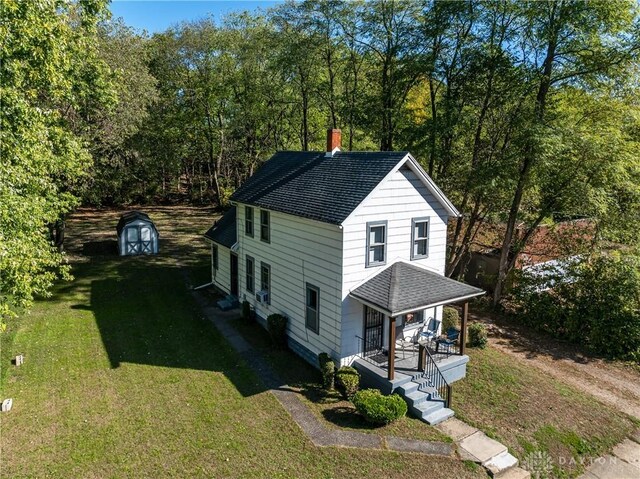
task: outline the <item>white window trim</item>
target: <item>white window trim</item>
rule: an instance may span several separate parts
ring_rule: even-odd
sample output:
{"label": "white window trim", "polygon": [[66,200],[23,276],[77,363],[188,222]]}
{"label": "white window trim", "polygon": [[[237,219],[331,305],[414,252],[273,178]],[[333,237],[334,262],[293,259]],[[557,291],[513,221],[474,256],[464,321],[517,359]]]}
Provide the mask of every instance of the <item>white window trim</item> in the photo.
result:
{"label": "white window trim", "polygon": [[[270,211],[266,210],[260,210],[260,239],[261,241],[266,243],[270,243],[271,235],[271,222]],[[267,229],[267,237],[268,238],[264,239],[263,234],[263,226],[264,226],[262,218],[263,218],[263,212],[266,213],[266,217],[268,218],[268,222],[266,223]]]}
{"label": "white window trim", "polygon": [[[373,267],[385,265],[387,261],[387,254],[388,232],[388,220],[383,220],[381,221],[366,222],[366,252],[365,263],[366,267]],[[369,260],[370,248],[373,246],[380,246],[380,244],[370,245],[371,229],[373,227],[377,227],[379,226],[384,226],[384,243],[382,243],[384,247],[383,257],[384,256],[383,261],[379,262],[370,262]]]}
{"label": "white window trim", "polygon": [[[245,236],[250,237],[254,237],[255,231],[255,219],[254,208],[249,206],[245,205]],[[247,231],[247,226],[249,222],[251,225],[251,231],[249,234]],[[251,218],[249,221],[247,214],[248,211],[251,211]]]}
{"label": "white window trim", "polygon": [[[306,283],[305,294],[305,328],[319,335],[320,327],[320,288],[310,283]],[[309,308],[307,295],[309,290],[314,290],[316,293],[316,297],[317,303],[315,311],[316,321],[316,327],[315,329],[309,326],[308,320],[308,316],[307,316]]]}
{"label": "white window trim", "polygon": [[[417,218],[412,218],[411,223],[411,257],[410,255],[411,260],[425,259],[429,257],[429,250],[430,228],[431,224],[430,217],[421,217]],[[424,223],[425,221],[427,224],[427,236],[418,238],[415,237],[417,223]],[[416,241],[421,241],[426,239],[426,254],[423,255],[419,254],[415,254],[415,245]]]}

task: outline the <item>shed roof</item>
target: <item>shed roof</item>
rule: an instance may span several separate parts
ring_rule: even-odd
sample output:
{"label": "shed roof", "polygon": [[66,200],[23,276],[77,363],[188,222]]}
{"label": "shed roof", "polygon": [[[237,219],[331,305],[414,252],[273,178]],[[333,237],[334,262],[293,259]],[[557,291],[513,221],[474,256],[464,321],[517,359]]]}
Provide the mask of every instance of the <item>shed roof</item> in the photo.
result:
{"label": "shed roof", "polygon": [[409,153],[405,152],[337,152],[328,157],[325,152],[308,152],[282,151],[276,153],[230,197],[232,201],[240,202],[333,224],[341,224],[349,215],[366,197]]}
{"label": "shed roof", "polygon": [[139,211],[134,210],[122,214],[117,225],[117,232],[119,236],[124,227],[131,222],[141,220],[149,223],[154,229],[158,233],[157,229],[154,223],[146,213]]}
{"label": "shed roof", "polygon": [[236,218],[236,207],[234,206],[227,210],[219,220],[214,223],[204,235],[208,239],[228,248],[231,248],[237,241]]}
{"label": "shed roof", "polygon": [[485,294],[483,290],[454,280],[417,266],[402,261],[398,261],[377,274],[350,292],[350,296],[383,311],[390,316],[395,316],[409,312],[467,299]]}

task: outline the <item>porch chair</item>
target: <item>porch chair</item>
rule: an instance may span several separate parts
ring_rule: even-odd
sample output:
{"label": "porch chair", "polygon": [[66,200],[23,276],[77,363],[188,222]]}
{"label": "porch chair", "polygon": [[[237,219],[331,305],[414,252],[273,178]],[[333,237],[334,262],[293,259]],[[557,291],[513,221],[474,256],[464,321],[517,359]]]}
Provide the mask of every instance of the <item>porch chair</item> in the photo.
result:
{"label": "porch chair", "polygon": [[436,341],[436,353],[439,352],[440,347],[442,346],[446,347],[446,352],[449,353],[451,346],[453,346],[459,338],[460,332],[457,328],[449,327],[447,331],[445,336],[437,340]]}
{"label": "porch chair", "polygon": [[396,340],[396,349],[401,349],[402,353],[403,359],[406,359],[406,351],[407,347],[412,350],[414,350],[414,348],[417,343],[420,334],[423,328],[415,328],[411,334],[402,336]]}
{"label": "porch chair", "polygon": [[441,321],[437,320],[433,317],[432,317],[427,320],[426,326],[420,334],[420,338],[424,341],[430,342],[435,339],[440,328]]}

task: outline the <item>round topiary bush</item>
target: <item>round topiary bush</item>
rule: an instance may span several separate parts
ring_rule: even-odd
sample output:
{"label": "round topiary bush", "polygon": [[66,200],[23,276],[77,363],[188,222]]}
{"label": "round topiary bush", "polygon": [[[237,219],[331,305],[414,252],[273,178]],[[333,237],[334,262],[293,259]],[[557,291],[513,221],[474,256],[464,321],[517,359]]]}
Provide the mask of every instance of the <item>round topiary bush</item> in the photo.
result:
{"label": "round topiary bush", "polygon": [[380,425],[388,424],[406,415],[408,408],[406,403],[399,394],[394,394],[387,396],[383,395],[379,390],[373,389],[364,389],[355,394],[352,401],[357,411],[364,417],[367,422]]}
{"label": "round topiary bush", "polygon": [[468,329],[469,345],[473,347],[481,348],[482,349],[486,347],[488,340],[487,330],[484,324],[480,323],[474,323],[469,325]]}
{"label": "round topiary bush", "polygon": [[335,387],[335,364],[331,357],[326,353],[320,353],[318,357],[319,365],[322,376],[323,386],[324,390],[333,390]]}
{"label": "round topiary bush", "polygon": [[339,368],[335,375],[336,384],[339,390],[346,399],[350,399],[358,391],[359,387],[360,376],[358,372],[355,368],[348,366],[344,366]]}
{"label": "round topiary bush", "polygon": [[282,349],[286,349],[287,345],[287,336],[286,334],[287,318],[280,314],[271,314],[267,319],[267,325],[268,331],[275,346]]}
{"label": "round topiary bush", "polygon": [[458,310],[452,307],[444,307],[443,310],[442,328],[440,329],[444,332],[448,331],[450,328],[454,328],[459,329],[459,323],[460,319]]}

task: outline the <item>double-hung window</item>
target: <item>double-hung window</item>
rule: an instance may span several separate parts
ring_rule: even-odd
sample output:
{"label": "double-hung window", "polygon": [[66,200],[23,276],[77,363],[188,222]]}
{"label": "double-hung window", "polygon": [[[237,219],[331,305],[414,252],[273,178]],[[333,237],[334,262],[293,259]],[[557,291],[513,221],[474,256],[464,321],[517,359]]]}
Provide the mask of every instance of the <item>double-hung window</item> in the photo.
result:
{"label": "double-hung window", "polygon": [[245,235],[249,237],[254,237],[254,225],[253,208],[245,205]]}
{"label": "double-hung window", "polygon": [[268,243],[270,242],[270,215],[269,211],[264,210],[260,210],[260,237],[261,241]]}
{"label": "double-hung window", "polygon": [[429,225],[429,218],[414,218],[412,221],[412,242],[411,259],[419,259],[428,257],[428,247]]}
{"label": "double-hung window", "polygon": [[246,258],[246,290],[250,293],[255,293],[255,274],[254,269],[255,261],[253,257],[247,255]]}
{"label": "double-hung window", "polygon": [[269,265],[261,261],[261,266],[260,283],[261,291],[265,291],[268,293],[268,297],[266,303],[269,304],[271,303],[271,290],[270,286],[271,282],[271,269]]}
{"label": "double-hung window", "polygon": [[306,288],[306,328],[311,330],[317,334],[319,333],[319,288],[307,283]]}
{"label": "double-hung window", "polygon": [[386,263],[387,221],[380,221],[367,223],[367,246],[366,267],[383,265]]}

